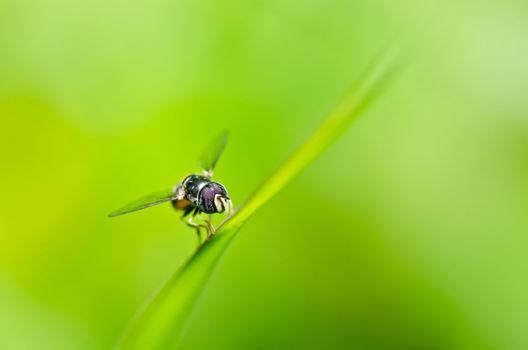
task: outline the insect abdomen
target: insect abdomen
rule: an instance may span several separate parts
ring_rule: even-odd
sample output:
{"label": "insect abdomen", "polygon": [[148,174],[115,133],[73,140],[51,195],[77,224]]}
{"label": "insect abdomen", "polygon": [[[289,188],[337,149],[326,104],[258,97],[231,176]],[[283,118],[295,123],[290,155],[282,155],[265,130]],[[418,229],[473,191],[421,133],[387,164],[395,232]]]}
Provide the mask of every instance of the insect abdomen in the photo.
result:
{"label": "insect abdomen", "polygon": [[191,206],[195,206],[189,200],[185,199],[176,199],[172,201],[173,207],[178,210],[185,210],[189,208]]}

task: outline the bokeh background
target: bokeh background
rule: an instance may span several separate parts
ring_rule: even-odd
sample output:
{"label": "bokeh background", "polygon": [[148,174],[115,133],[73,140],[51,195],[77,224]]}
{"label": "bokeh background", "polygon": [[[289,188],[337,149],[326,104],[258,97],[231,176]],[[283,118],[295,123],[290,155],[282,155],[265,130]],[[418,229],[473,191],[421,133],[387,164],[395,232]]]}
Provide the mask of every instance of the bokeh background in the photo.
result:
{"label": "bokeh background", "polygon": [[173,185],[189,172],[197,171],[196,158],[212,137],[225,127],[231,131],[230,141],[217,170],[217,179],[225,184],[236,204],[240,204],[318,124],[373,58],[393,39],[404,43],[404,67],[386,92],[339,141],[251,219],[229,249],[195,309],[181,343],[184,349],[528,349],[528,3],[524,1],[353,1],[331,0],[322,1],[12,0],[0,0],[0,349],[110,349],[138,309],[195,250],[196,238],[168,205],[109,220],[106,214],[138,196]]}

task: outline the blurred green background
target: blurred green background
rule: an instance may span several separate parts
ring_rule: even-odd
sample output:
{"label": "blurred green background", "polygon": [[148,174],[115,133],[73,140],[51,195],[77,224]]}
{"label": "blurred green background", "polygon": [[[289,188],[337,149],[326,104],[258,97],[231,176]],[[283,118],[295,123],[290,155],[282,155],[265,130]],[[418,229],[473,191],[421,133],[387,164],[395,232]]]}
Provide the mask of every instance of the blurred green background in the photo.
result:
{"label": "blurred green background", "polygon": [[217,169],[217,179],[226,185],[236,205],[241,203],[317,125],[378,52],[395,37],[406,44],[405,68],[375,105],[323,156],[252,218],[226,254],[193,313],[181,343],[181,349],[528,349],[528,3],[524,1],[323,1],[1,0],[0,5],[0,276],[0,349],[111,349],[137,310],[195,250],[195,233],[181,224],[169,204],[111,220],[106,214],[138,196],[173,185],[189,172],[197,171],[196,158],[212,137],[225,127],[231,131],[231,139]]}

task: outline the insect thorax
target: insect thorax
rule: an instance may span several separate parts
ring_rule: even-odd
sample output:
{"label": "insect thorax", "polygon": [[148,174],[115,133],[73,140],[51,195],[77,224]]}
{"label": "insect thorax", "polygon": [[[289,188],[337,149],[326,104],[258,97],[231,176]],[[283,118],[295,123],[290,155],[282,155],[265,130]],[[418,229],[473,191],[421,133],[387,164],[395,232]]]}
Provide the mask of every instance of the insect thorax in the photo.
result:
{"label": "insect thorax", "polygon": [[200,192],[207,184],[211,182],[211,180],[205,176],[196,174],[193,174],[188,176],[183,180],[182,185],[186,198],[194,204],[198,206],[198,199]]}

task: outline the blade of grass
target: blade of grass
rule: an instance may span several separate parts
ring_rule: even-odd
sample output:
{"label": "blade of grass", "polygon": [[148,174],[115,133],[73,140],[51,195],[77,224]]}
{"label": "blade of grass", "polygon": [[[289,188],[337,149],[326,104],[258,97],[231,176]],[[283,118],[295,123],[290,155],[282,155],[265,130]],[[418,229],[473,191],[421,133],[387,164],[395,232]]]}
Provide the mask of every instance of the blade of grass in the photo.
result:
{"label": "blade of grass", "polygon": [[249,217],[261,206],[269,200],[345,131],[350,124],[368,107],[381,90],[389,75],[395,66],[395,56],[393,51],[387,51],[366,70],[364,74],[314,133],[286,162],[261,185],[239,210],[218,228],[217,235],[202,246],[170,279],[134,321],[117,348],[124,349],[171,349],[176,347],[185,325],[186,320],[207,283],[217,264],[232,240]]}

